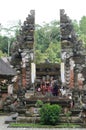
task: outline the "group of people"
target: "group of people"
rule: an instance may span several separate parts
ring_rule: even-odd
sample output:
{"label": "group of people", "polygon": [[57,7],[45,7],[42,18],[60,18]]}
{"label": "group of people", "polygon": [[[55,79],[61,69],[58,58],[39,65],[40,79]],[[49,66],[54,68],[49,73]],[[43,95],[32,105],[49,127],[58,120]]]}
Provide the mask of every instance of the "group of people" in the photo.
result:
{"label": "group of people", "polygon": [[57,80],[54,80],[50,81],[42,81],[42,82],[38,88],[37,87],[37,91],[42,93],[43,95],[50,96],[58,96],[58,92],[59,88],[58,81]]}
{"label": "group of people", "polygon": [[37,89],[38,95],[41,94],[47,96],[58,96],[65,97],[63,96],[70,98],[72,97],[69,95],[68,96],[69,91],[70,90],[65,87],[67,86],[61,86],[58,80],[51,78],[51,80],[42,80],[40,84],[38,85],[36,91]]}

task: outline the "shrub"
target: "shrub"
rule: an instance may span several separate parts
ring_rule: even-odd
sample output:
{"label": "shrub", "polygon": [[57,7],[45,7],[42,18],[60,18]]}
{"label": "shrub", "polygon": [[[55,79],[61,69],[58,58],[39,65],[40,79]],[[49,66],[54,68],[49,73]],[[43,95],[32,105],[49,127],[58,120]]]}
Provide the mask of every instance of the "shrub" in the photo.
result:
{"label": "shrub", "polygon": [[34,105],[37,107],[42,107],[43,106],[43,102],[41,100],[37,100],[36,104]]}
{"label": "shrub", "polygon": [[55,104],[53,105],[48,104],[44,104],[40,110],[40,120],[42,124],[47,125],[56,125],[60,118],[59,114],[61,113],[61,107],[60,106]]}

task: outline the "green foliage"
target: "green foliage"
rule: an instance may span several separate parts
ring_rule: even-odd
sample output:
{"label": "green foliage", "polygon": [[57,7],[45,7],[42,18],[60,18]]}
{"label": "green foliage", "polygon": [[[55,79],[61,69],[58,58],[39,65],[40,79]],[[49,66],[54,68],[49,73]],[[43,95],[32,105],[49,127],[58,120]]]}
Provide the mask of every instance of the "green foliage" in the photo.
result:
{"label": "green foliage", "polygon": [[79,38],[80,39],[83,41],[83,45],[86,49],[86,16],[83,16],[79,22],[80,33]]}
{"label": "green foliage", "polygon": [[45,62],[46,59],[50,59],[48,60],[52,63],[60,63],[61,59],[60,57],[60,53],[61,49],[60,42],[56,43],[58,44],[54,43],[50,43],[48,48],[46,49],[45,53],[41,53],[41,51],[40,50],[36,50],[36,63],[41,63]]}
{"label": "green foliage", "polygon": [[0,58],[5,56],[7,55],[0,50]]}
{"label": "green foliage", "polygon": [[39,30],[39,27],[37,31],[36,29],[35,35],[36,45],[36,49],[42,51],[40,52],[44,53],[50,42],[49,39],[49,33],[48,35],[47,31],[45,27],[41,27]]}
{"label": "green foliage", "polygon": [[0,49],[3,53],[4,54],[8,54],[8,44],[10,44],[9,47],[10,52],[11,50],[11,46],[12,42],[16,39],[12,38],[14,37],[10,38],[6,36],[0,36]]}
{"label": "green foliage", "polygon": [[82,40],[83,44],[83,48],[84,46],[86,49],[86,16],[83,16],[79,22],[79,24],[76,20],[72,21],[74,29],[78,37],[77,36],[78,40]]}
{"label": "green foliage", "polygon": [[81,32],[86,35],[86,16],[83,16],[80,21],[79,23]]}
{"label": "green foliage", "polygon": [[82,127],[78,124],[72,124],[68,125],[68,123],[61,124],[53,126],[51,125],[45,125],[39,124],[35,123],[37,124],[27,123],[10,123],[8,127],[11,128],[9,127],[14,128],[49,128],[47,129],[52,128],[80,128]]}
{"label": "green foliage", "polygon": [[50,43],[49,47],[48,48],[45,53],[46,53],[47,57],[47,60],[48,58],[51,63],[56,63],[54,62],[59,63],[60,63],[60,58],[61,60],[60,55],[61,48],[60,43],[60,42],[56,42],[58,43]]}
{"label": "green foliage", "polygon": [[85,34],[81,34],[79,38],[80,39],[82,39],[83,43],[83,45],[86,49],[86,35]]}
{"label": "green foliage", "polygon": [[45,53],[41,53],[41,51],[40,50],[36,50],[35,54],[37,54],[35,56],[37,65],[39,63],[44,63],[46,58],[47,57]]}
{"label": "green foliage", "polygon": [[43,26],[37,25],[36,26],[35,34],[36,48],[37,50],[41,50],[42,53],[44,53],[49,46],[49,45],[52,41],[52,44],[54,41],[54,43],[58,41],[60,41],[60,35],[59,22],[58,23],[55,19],[55,21],[53,21],[49,24],[45,23]]}
{"label": "green foliage", "polygon": [[72,23],[75,31],[78,36],[82,35],[81,34],[80,26],[79,25],[77,21],[75,20],[73,20]]}
{"label": "green foliage", "polygon": [[34,104],[38,107],[39,107],[43,106],[43,102],[41,100],[37,100],[36,104]]}
{"label": "green foliage", "polygon": [[56,125],[60,119],[60,116],[59,115],[61,111],[61,107],[60,106],[55,104],[56,105],[44,104],[42,108],[40,110],[40,119],[42,124],[49,125]]}
{"label": "green foliage", "polygon": [[60,42],[60,33],[59,22],[55,20],[51,22],[49,23],[50,24],[46,23],[42,26],[38,25],[36,25],[35,38],[36,48],[35,46],[36,50],[36,61],[37,63],[41,63],[45,62],[46,59],[49,59],[50,62],[53,63],[57,62],[60,63],[60,49],[61,51]]}
{"label": "green foliage", "polygon": [[7,50],[8,46],[8,37],[4,36],[0,36],[0,51],[1,49],[3,53],[7,53],[7,52],[8,48]]}
{"label": "green foliage", "polygon": [[[0,34],[1,32],[0,37],[0,51],[1,49],[3,53],[8,54],[8,43],[9,45],[9,51],[12,51],[11,50],[11,44],[14,43],[12,42],[16,40],[16,36],[19,34],[20,24],[21,26],[21,21],[19,21],[17,25],[13,25],[10,27],[6,28],[2,26],[0,28]],[[9,52],[9,53],[10,53],[11,52]]]}

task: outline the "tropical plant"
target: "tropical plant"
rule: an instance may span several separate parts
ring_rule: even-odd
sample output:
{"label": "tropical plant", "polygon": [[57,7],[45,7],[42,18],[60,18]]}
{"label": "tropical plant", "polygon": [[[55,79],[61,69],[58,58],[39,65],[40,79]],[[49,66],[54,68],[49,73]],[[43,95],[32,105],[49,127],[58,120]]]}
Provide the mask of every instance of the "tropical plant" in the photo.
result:
{"label": "tropical plant", "polygon": [[40,110],[40,119],[42,124],[47,125],[56,125],[60,119],[61,107],[60,106],[55,104],[53,105],[48,104],[44,104],[42,108]]}

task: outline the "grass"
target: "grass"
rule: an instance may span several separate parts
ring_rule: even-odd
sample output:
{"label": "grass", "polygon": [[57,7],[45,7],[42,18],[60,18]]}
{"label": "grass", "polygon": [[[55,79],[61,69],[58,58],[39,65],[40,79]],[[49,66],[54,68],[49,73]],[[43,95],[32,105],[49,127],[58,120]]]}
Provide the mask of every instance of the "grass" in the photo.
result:
{"label": "grass", "polygon": [[22,128],[22,127],[26,128],[24,127],[33,128],[81,128],[80,125],[74,124],[69,124],[67,123],[55,125],[54,126],[52,125],[43,125],[39,124],[25,123],[11,123],[10,122],[9,127],[15,127],[18,128],[16,127]]}

